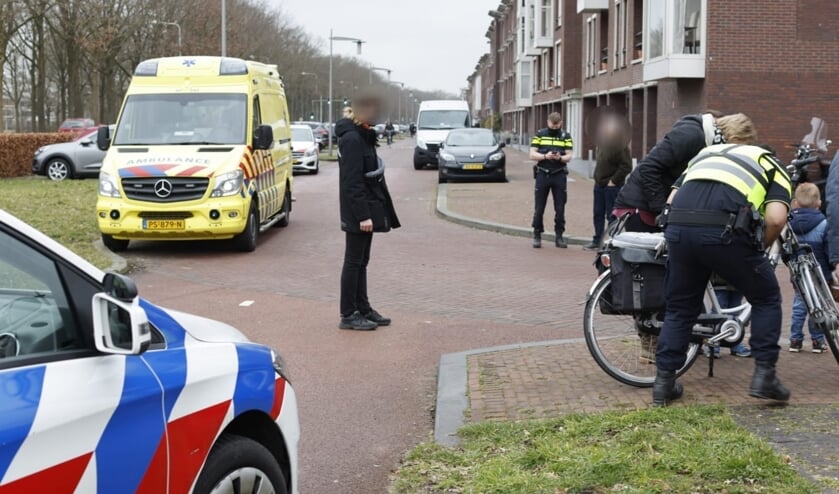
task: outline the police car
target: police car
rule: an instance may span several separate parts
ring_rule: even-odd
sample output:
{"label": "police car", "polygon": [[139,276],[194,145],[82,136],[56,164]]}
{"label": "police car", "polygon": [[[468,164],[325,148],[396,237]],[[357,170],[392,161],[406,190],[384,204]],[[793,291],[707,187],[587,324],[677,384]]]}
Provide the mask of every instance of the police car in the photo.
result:
{"label": "police car", "polygon": [[0,211],[0,444],[0,493],[292,493],[297,493],[297,447],[299,432],[296,398],[280,356],[271,349],[248,341],[239,331],[222,323],[158,307],[138,297],[136,286],[129,278],[103,272],[6,212]]}

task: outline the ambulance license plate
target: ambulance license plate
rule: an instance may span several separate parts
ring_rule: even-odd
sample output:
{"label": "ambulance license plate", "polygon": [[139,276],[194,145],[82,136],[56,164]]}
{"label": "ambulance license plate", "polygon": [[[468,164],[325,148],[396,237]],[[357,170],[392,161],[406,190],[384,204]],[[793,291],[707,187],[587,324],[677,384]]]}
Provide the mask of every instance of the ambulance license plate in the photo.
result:
{"label": "ambulance license plate", "polygon": [[165,220],[143,219],[143,229],[148,230],[185,230],[185,220]]}
{"label": "ambulance license plate", "polygon": [[484,169],[484,165],[480,163],[472,163],[468,164],[464,164],[463,169],[466,170],[482,170]]}

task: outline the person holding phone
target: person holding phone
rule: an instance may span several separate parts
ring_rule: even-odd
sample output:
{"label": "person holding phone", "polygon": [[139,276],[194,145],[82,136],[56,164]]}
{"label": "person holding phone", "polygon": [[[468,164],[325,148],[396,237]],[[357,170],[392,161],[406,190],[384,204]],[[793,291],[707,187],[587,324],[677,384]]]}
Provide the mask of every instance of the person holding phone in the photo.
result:
{"label": "person holding phone", "polygon": [[353,103],[352,117],[339,120],[336,124],[338,142],[341,227],[346,236],[345,252],[341,279],[340,318],[339,329],[370,331],[380,326],[389,326],[391,321],[373,309],[368,299],[367,288],[367,267],[369,263],[374,232],[387,232],[400,226],[384,176],[384,165],[377,153],[378,140],[375,128],[370,124],[377,120],[381,112],[382,102],[379,96],[372,91],[358,97]]}
{"label": "person holding phone", "polygon": [[567,201],[567,177],[568,171],[567,164],[571,161],[573,144],[570,134],[562,129],[562,118],[559,112],[549,114],[547,123],[548,127],[539,131],[532,139],[529,156],[531,160],[536,161],[534,168],[535,188],[535,209],[532,226],[534,230],[533,243],[533,248],[541,248],[541,236],[544,230],[543,219],[549,194],[553,196],[555,215],[555,245],[559,248],[567,248],[567,243],[564,238],[565,220],[565,205]]}

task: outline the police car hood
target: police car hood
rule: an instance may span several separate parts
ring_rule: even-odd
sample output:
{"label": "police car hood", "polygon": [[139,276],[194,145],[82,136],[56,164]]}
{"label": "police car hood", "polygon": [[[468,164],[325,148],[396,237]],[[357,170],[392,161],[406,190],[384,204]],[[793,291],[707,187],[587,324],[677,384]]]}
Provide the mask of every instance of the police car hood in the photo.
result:
{"label": "police car hood", "polygon": [[106,170],[115,169],[120,178],[166,177],[212,177],[218,169],[239,165],[248,149],[243,145],[215,145],[211,146],[191,145],[179,145],[177,146],[117,147],[113,152],[109,152],[106,164]]}
{"label": "police car hood", "polygon": [[212,343],[225,343],[230,342],[237,343],[250,341],[245,335],[235,328],[225,323],[178,311],[166,309],[166,312],[194,338],[200,341]]}

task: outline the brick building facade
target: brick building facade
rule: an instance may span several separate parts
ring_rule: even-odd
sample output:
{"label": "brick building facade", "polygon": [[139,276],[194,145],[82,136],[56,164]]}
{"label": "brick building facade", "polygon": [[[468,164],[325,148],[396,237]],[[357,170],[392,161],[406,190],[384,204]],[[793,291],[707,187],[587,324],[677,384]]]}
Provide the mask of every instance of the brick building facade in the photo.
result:
{"label": "brick building facade", "polygon": [[754,119],[761,140],[781,151],[781,158],[791,158],[782,149],[784,145],[798,140],[809,131],[810,118],[817,115],[833,125],[839,125],[838,87],[831,77],[839,72],[839,3],[832,0],[803,0],[768,2],[761,0],[504,0],[494,12],[488,33],[490,51],[469,81],[481,80],[482,113],[502,113],[501,129],[519,134],[524,140],[542,125],[549,111],[562,110],[568,128],[574,137],[580,157],[586,158],[594,146],[584,131],[586,120],[604,105],[625,113],[633,124],[632,157],[640,158],[683,115],[711,108],[726,112],[744,112]]}

